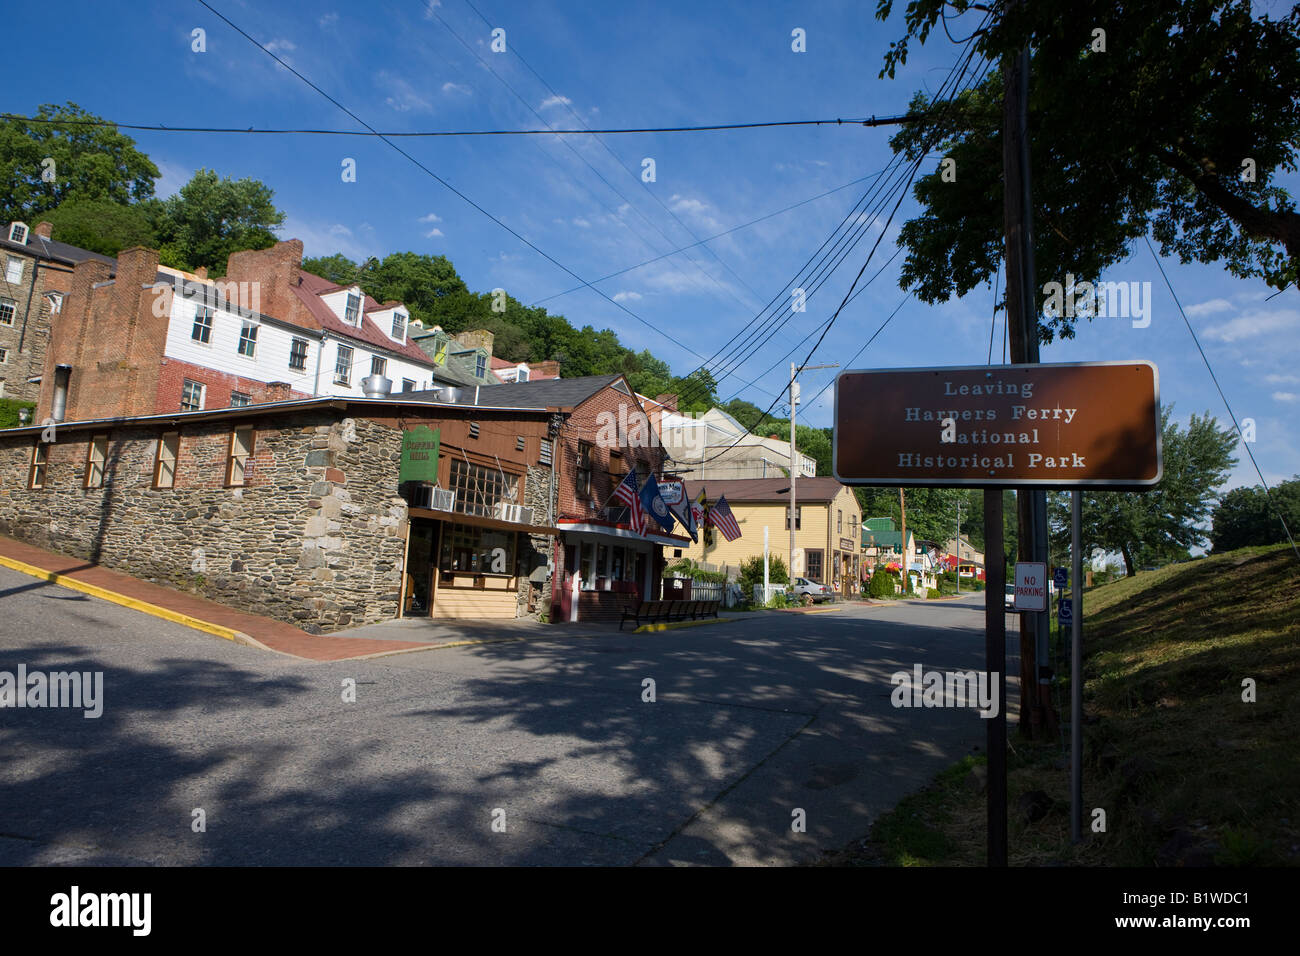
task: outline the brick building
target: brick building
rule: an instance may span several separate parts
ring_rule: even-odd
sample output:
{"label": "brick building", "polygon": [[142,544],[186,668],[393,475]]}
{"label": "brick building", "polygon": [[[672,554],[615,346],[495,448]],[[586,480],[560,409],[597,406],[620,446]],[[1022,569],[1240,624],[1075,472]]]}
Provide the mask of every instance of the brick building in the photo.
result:
{"label": "brick building", "polygon": [[111,273],[114,266],[114,259],[53,240],[51,223],[43,222],[32,228],[21,222],[11,222],[0,237],[0,396],[35,402],[39,394],[49,338],[51,316],[59,314],[70,287],[74,265],[91,259],[99,262]]}
{"label": "brick building", "polygon": [[96,258],[80,262],[73,271],[64,308],[52,319],[36,419],[88,419],[232,407],[316,396],[364,396],[367,380],[393,390],[415,391],[429,386],[435,365],[408,335],[409,311],[399,302],[378,303],[354,285],[338,285],[301,270],[302,242],[290,239],[266,249],[237,252],[229,256],[226,276],[219,280],[160,266],[157,252],[139,247],[121,251],[115,267]]}
{"label": "brick building", "polygon": [[661,533],[653,523],[644,534],[632,530],[626,509],[612,500],[613,491],[629,470],[636,469],[639,486],[648,475],[662,476],[665,454],[643,405],[621,374],[563,379],[537,380],[486,387],[480,393],[482,400],[500,406],[545,407],[552,417],[550,431],[554,444],[554,525],[559,532],[551,562],[550,619],[554,621],[620,620],[623,609],[633,600],[658,598],[662,592],[663,546],[679,548],[690,542],[683,535]]}

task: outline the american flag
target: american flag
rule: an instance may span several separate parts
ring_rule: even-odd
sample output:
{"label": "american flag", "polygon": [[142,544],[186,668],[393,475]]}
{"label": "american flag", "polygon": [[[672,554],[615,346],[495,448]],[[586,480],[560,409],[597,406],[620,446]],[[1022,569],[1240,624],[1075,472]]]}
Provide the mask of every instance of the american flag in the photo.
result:
{"label": "american flag", "polygon": [[734,541],[741,536],[741,530],[731,510],[727,504],[724,495],[708,511],[708,522],[723,534],[728,541]]}
{"label": "american flag", "polygon": [[614,491],[613,497],[629,509],[632,529],[638,534],[643,534],[646,526],[646,518],[637,487],[636,474],[635,470],[630,470]]}

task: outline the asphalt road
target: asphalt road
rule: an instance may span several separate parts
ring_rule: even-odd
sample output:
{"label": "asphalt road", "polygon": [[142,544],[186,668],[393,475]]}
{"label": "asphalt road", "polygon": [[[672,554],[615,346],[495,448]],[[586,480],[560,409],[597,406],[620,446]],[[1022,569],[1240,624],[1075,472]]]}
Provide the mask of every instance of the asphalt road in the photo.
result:
{"label": "asphalt road", "polygon": [[[0,569],[0,671],[103,671],[103,714],[95,720],[69,709],[0,709],[0,864],[261,864],[668,865],[787,864],[809,860],[866,832],[874,817],[985,740],[985,723],[974,710],[893,708],[889,675],[919,663],[926,669],[967,670],[983,667],[983,611],[978,599],[839,610],[817,615],[760,614],[703,627],[649,634],[556,632],[557,638],[420,652],[355,663],[310,663],[247,648]],[[347,680],[356,681],[356,702],[343,700]],[[654,680],[655,701],[646,702],[646,679]],[[791,829],[801,810],[806,832]]]}

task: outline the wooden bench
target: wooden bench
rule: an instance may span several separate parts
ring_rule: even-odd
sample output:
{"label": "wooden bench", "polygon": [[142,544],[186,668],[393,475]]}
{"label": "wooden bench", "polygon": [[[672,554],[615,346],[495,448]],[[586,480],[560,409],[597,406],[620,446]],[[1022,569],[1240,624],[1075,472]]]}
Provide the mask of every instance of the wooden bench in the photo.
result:
{"label": "wooden bench", "polygon": [[638,627],[646,623],[675,622],[689,619],[694,620],[709,616],[718,618],[721,601],[690,601],[669,599],[665,600],[641,601],[624,609],[620,625],[620,632],[627,620],[632,620]]}

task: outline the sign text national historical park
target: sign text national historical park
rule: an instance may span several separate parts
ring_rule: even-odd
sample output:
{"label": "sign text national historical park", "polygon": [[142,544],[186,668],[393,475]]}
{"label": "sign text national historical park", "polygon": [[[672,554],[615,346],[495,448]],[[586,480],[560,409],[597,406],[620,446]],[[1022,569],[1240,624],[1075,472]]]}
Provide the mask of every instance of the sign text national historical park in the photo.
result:
{"label": "sign text national historical park", "polygon": [[1158,484],[1162,474],[1158,372],[1151,362],[1115,362],[845,371],[836,380],[833,474],[847,484],[918,486],[1015,486],[1143,488]]}

